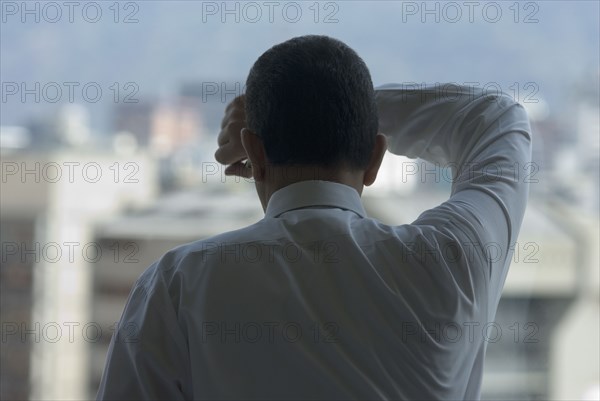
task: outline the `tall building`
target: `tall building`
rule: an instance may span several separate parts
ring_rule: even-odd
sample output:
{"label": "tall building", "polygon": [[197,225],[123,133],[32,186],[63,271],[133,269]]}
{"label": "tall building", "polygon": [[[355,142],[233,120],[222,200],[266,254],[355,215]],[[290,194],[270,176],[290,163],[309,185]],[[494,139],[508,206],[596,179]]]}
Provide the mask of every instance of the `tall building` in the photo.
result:
{"label": "tall building", "polygon": [[3,155],[0,223],[2,238],[1,284],[2,290],[1,316],[2,320],[1,399],[17,399],[80,400],[89,398],[87,368],[90,362],[89,342],[97,336],[95,323],[90,320],[91,275],[98,256],[99,245],[94,242],[94,228],[98,223],[125,209],[134,209],[148,205],[155,198],[157,185],[156,168],[147,156],[138,153],[127,157],[98,152],[87,153],[64,150],[44,153],[18,152]]}
{"label": "tall building", "polygon": [[[2,243],[0,266],[0,317],[2,328],[2,341],[0,351],[0,398],[7,400],[24,400],[28,398],[30,390],[30,361],[32,346],[35,340],[35,331],[29,334],[26,331],[31,329],[33,302],[33,269],[35,257],[35,252],[27,252],[34,249],[35,228],[35,219],[33,215],[6,214],[0,213],[0,236]],[[14,251],[19,248],[24,249],[24,253]]]}

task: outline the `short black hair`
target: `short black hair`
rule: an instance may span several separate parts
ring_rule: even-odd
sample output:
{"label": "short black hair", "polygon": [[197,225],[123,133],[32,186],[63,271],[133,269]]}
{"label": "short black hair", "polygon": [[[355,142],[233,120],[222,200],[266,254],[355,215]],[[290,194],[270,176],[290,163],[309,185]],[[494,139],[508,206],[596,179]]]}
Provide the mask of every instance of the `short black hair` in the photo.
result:
{"label": "short black hair", "polygon": [[354,50],[339,40],[325,36],[309,35],[293,38],[272,47],[259,57],[249,72],[246,84],[246,115],[248,128],[262,138],[268,161],[274,165],[314,165],[328,167],[346,166],[352,169],[365,169],[368,164],[378,130],[378,120],[374,89],[369,71],[365,63]]}

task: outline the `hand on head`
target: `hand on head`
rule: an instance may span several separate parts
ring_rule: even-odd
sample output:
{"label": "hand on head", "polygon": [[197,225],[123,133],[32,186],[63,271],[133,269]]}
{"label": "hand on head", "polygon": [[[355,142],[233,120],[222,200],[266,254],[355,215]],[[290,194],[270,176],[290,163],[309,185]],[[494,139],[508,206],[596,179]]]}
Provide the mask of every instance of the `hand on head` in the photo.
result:
{"label": "hand on head", "polygon": [[224,117],[221,124],[221,130],[218,136],[218,148],[215,154],[215,159],[220,163],[227,166],[225,170],[225,175],[233,175],[248,178],[252,177],[252,170],[245,161],[248,157],[245,149],[242,143],[241,136],[242,129],[246,127],[245,102],[245,95],[242,94],[234,99],[226,108]]}

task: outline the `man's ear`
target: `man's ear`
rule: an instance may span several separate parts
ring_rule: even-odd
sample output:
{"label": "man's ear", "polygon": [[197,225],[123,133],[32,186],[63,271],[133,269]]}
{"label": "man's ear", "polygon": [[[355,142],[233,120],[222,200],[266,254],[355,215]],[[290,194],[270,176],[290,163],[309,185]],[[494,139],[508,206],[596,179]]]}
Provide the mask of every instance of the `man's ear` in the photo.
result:
{"label": "man's ear", "polygon": [[262,140],[259,136],[247,128],[243,128],[241,131],[241,138],[242,144],[251,163],[252,174],[255,181],[263,181],[266,173],[266,154]]}
{"label": "man's ear", "polygon": [[378,133],[375,139],[375,145],[374,145],[369,164],[364,174],[363,179],[363,183],[366,187],[372,185],[375,181],[384,156],[387,149],[387,142],[386,138],[383,133]]}

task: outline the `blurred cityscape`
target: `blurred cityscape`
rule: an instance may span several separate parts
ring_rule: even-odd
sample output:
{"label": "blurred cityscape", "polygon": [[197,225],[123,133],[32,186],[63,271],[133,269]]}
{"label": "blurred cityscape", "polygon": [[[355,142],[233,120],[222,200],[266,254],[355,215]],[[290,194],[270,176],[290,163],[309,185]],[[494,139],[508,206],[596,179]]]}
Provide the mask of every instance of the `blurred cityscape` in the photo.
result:
{"label": "blurred cityscape", "polygon": [[[223,176],[221,167],[212,160],[218,128],[225,104],[220,97],[206,98],[206,87],[186,82],[176,98],[148,103],[117,104],[112,114],[113,134],[100,144],[91,139],[87,107],[73,103],[47,119],[24,126],[1,126],[2,152],[1,233],[2,399],[92,399],[99,382],[110,336],[134,280],[154,261],[172,247],[253,223],[263,216],[251,182]],[[588,358],[598,354],[597,336],[598,304],[599,139],[598,98],[583,85],[573,97],[572,121],[555,120],[552,115],[530,110],[534,135],[534,168],[530,170],[531,197],[496,320],[505,335],[489,345],[483,392],[485,399],[545,399],[581,397],[598,383],[598,362]],[[428,177],[413,172],[415,162],[387,154],[379,182],[365,192],[364,201],[370,215],[390,224],[410,223],[425,208],[439,204],[448,196],[450,183],[433,166],[423,168]],[[224,94],[229,102],[236,92]]]}
{"label": "blurred cityscape", "polygon": [[[100,25],[67,22],[43,29],[31,21],[19,27],[11,20],[22,3],[2,1],[2,113],[0,117],[1,188],[0,193],[0,314],[2,339],[0,353],[0,400],[78,400],[95,398],[111,336],[134,281],[148,266],[173,247],[251,224],[264,217],[252,181],[224,176],[223,167],[215,163],[216,138],[226,104],[243,91],[242,69],[261,52],[239,41],[247,32],[250,40],[277,43],[271,36],[288,38],[298,26],[285,21],[258,33],[258,28],[210,20],[201,28],[215,32],[206,38],[194,30],[202,24],[177,8],[221,4],[214,2],[156,2],[152,4],[176,4],[171,7],[139,6],[140,2],[121,2],[119,19],[136,16],[142,22],[129,27],[145,40],[125,40],[132,33],[121,26],[105,29],[108,40],[98,33]],[[338,6],[339,30],[363,47],[366,61],[378,83],[390,76],[410,76],[420,69],[444,82],[445,77],[481,75],[459,81],[491,82],[484,74],[503,75],[500,86],[528,109],[533,131],[533,164],[520,167],[521,178],[530,182],[530,199],[488,346],[481,398],[488,400],[600,399],[600,232],[600,93],[597,51],[598,21],[590,12],[561,24],[561,16],[577,15],[570,3],[554,10],[534,2],[520,3],[521,18],[537,4],[541,24],[514,28],[515,8],[504,7],[505,20],[490,25],[482,39],[470,32],[472,25],[408,22],[399,17],[389,22],[384,9],[376,18]],[[369,215],[389,224],[407,224],[449,197],[451,181],[445,168],[387,154],[375,186],[366,188],[362,198]],[[392,41],[362,42],[362,37],[388,34],[377,27],[398,24],[396,33],[417,32],[420,40],[406,39],[404,50],[395,52],[391,62],[376,62],[380,54],[391,53]],[[87,98],[64,101],[73,82],[89,83],[88,96],[98,85],[113,102],[94,102]],[[454,32],[459,38],[473,37],[473,46],[501,48],[505,52],[481,57],[451,42]],[[524,79],[516,83],[511,74],[532,65],[530,74],[546,86]],[[438,51],[426,51],[426,44],[438,43],[451,54],[443,54],[447,64],[440,68]],[[396,10],[410,11],[424,2],[382,2],[398,4]],[[30,2],[30,9],[49,19],[41,2]],[[335,8],[335,2],[321,2],[319,18]],[[62,45],[76,31],[82,35],[71,47]],[[103,15],[117,18],[116,9],[106,5]],[[112,78],[126,76],[124,69],[137,78],[134,82]],[[407,54],[418,60],[411,64],[398,62]],[[538,37],[532,31],[544,23],[549,24]],[[65,94],[59,103],[51,101],[59,89]],[[240,79],[213,79],[217,72]],[[311,18],[299,30],[313,31]],[[355,27],[364,25],[372,28],[368,35]],[[306,2],[305,16],[316,16]],[[153,92],[142,90],[155,83]],[[370,8],[369,2],[352,2]],[[559,51],[552,45],[562,40]]]}

